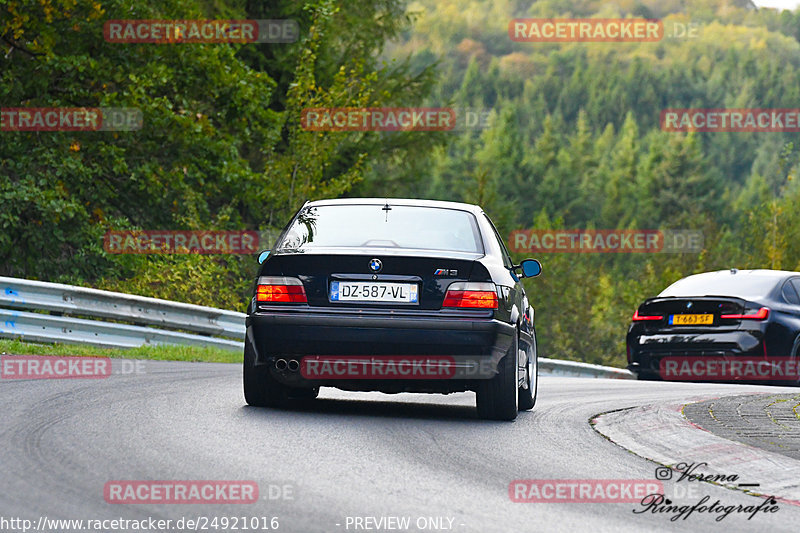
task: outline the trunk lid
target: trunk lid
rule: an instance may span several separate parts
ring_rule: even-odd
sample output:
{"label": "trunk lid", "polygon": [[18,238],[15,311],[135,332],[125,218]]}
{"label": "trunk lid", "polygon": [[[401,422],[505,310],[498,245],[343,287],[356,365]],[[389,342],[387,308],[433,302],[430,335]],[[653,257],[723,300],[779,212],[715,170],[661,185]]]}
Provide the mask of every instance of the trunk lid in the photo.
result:
{"label": "trunk lid", "polygon": [[[321,308],[361,308],[419,310],[437,310],[441,308],[447,288],[453,282],[475,279],[482,281],[490,280],[488,271],[476,261],[483,255],[464,253],[402,250],[381,248],[364,254],[363,249],[341,249],[309,252],[276,254],[265,263],[261,275],[266,276],[276,275],[298,277],[303,284],[309,306]],[[375,301],[388,297],[393,301]],[[415,291],[416,301],[411,300]],[[404,297],[409,301],[396,300]]]}
{"label": "trunk lid", "polygon": [[666,297],[649,299],[640,306],[638,312],[639,316],[662,316],[662,320],[642,320],[646,330],[654,330],[684,332],[713,330],[717,331],[736,330],[741,323],[741,319],[720,318],[724,315],[735,315],[744,313],[748,303],[741,298],[718,296],[706,296],[702,297]]}

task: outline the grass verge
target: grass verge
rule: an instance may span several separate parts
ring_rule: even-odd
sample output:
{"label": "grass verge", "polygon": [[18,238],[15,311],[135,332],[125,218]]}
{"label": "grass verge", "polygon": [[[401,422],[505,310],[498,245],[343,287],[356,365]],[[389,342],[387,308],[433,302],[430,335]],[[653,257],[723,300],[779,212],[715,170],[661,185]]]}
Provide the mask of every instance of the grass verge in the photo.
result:
{"label": "grass verge", "polygon": [[147,346],[143,347],[123,349],[117,348],[101,348],[88,345],[58,344],[42,344],[28,343],[15,340],[0,339],[0,353],[14,355],[76,356],[100,356],[114,358],[203,362],[242,363],[242,352],[221,349],[171,345]]}

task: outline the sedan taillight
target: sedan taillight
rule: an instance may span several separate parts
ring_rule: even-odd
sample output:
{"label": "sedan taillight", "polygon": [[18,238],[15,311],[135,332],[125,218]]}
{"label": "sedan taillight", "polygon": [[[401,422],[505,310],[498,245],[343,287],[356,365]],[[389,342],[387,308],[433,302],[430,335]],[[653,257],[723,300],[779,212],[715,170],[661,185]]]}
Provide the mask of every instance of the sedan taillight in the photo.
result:
{"label": "sedan taillight", "polygon": [[769,308],[765,307],[761,307],[758,311],[752,312],[745,314],[735,314],[721,315],[720,318],[725,319],[736,319],[759,320],[766,320],[769,316]]}
{"label": "sedan taillight", "polygon": [[468,282],[456,282],[449,286],[443,302],[443,307],[470,308],[497,309],[498,305],[497,289],[493,283]]}
{"label": "sedan taillight", "polygon": [[638,309],[637,309],[632,317],[632,321],[636,322],[637,321],[652,321],[661,320],[664,318],[663,315],[640,315]]}
{"label": "sedan taillight", "polygon": [[259,277],[256,292],[256,301],[266,303],[308,303],[302,282],[298,278],[284,277]]}

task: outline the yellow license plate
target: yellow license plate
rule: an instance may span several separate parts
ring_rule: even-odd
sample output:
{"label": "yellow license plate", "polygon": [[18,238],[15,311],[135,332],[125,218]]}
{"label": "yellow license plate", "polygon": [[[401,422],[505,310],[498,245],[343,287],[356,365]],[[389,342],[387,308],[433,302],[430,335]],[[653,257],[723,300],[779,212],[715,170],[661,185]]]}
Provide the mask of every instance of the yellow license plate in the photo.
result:
{"label": "yellow license plate", "polygon": [[679,314],[670,316],[670,324],[675,325],[709,325],[713,324],[713,314]]}

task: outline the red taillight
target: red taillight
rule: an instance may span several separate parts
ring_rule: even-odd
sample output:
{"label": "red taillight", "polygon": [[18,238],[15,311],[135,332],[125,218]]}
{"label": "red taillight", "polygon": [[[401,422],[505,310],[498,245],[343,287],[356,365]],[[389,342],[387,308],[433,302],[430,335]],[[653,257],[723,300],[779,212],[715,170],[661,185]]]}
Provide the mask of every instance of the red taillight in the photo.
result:
{"label": "red taillight", "polygon": [[267,303],[307,303],[306,295],[301,281],[297,278],[277,277],[259,277],[256,293],[256,301]]}
{"label": "red taillight", "polygon": [[662,320],[664,315],[640,315],[637,308],[632,318],[633,321],[649,321]]}
{"label": "red taillight", "polygon": [[443,307],[471,308],[498,309],[498,299],[496,289],[493,283],[470,283],[458,282],[450,285],[444,298]]}
{"label": "red taillight", "polygon": [[765,307],[761,307],[758,311],[754,313],[742,314],[737,314],[721,315],[720,318],[725,319],[736,319],[759,320],[766,320],[769,315],[769,308]]}

